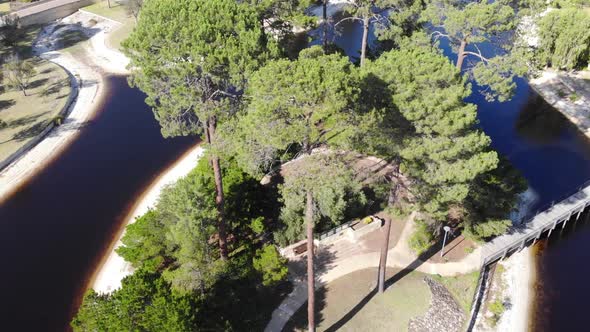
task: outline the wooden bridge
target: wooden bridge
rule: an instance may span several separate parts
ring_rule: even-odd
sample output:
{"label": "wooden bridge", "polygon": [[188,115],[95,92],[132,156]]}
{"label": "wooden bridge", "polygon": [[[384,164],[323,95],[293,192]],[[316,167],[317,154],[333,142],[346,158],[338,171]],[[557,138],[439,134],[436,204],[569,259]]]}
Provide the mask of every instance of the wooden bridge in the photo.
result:
{"label": "wooden bridge", "polygon": [[542,212],[534,213],[532,217],[522,221],[516,226],[512,227],[507,234],[497,237],[485,244],[482,248],[482,268],[472,307],[470,321],[467,331],[471,331],[474,327],[478,312],[482,303],[489,274],[489,266],[493,263],[529,245],[534,244],[544,233],[547,233],[548,238],[556,228],[565,228],[568,223],[572,223],[577,221],[582,213],[590,206],[590,181],[588,181],[572,194],[566,195],[566,198],[557,202],[553,202],[537,210]]}

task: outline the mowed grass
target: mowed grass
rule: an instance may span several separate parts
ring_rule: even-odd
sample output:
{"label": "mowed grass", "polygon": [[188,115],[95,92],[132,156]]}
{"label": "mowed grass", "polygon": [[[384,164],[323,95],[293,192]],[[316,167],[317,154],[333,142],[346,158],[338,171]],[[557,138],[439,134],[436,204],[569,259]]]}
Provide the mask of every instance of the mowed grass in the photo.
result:
{"label": "mowed grass", "polygon": [[40,30],[41,26],[26,26],[24,30],[24,35],[14,48],[0,48],[0,56],[4,57],[16,52],[21,58],[33,61],[36,73],[30,80],[30,86],[27,90],[28,96],[24,96],[22,92],[17,90],[9,90],[3,83],[0,91],[0,120],[7,124],[4,128],[0,128],[0,160],[4,160],[43,131],[46,127],[59,113],[65,104],[71,90],[68,75],[62,68],[48,61],[33,57],[32,50],[32,45]]}
{"label": "mowed grass", "polygon": [[104,0],[94,4],[83,8],[83,10],[120,22],[122,25],[108,34],[107,41],[108,46],[114,49],[121,49],[121,43],[130,35],[134,28],[136,23],[134,18],[127,14],[125,7],[117,1],[111,0],[111,8],[108,8],[108,3]]}
{"label": "mowed grass", "polygon": [[[423,280],[423,273],[411,272],[395,282],[382,294],[376,294],[372,293],[376,283],[377,269],[366,269],[349,274],[334,281],[316,292],[316,323],[318,331],[332,330],[345,331],[370,331],[374,332],[383,331],[407,331],[410,319],[423,315],[428,309],[431,299],[431,294],[428,287]],[[307,324],[307,304],[304,304],[287,324],[284,331],[305,331]],[[389,269],[388,276],[390,277],[400,272],[399,270]]]}
{"label": "mowed grass", "polygon": [[477,284],[480,272],[477,271],[472,273],[460,275],[453,277],[432,276],[434,280],[436,280],[446,287],[463,309],[466,314],[470,313],[473,298]]}
{"label": "mowed grass", "polygon": [[0,14],[4,14],[10,12],[10,1],[8,0],[0,0]]}
{"label": "mowed grass", "polygon": [[0,119],[7,124],[4,128],[0,128],[0,160],[4,160],[43,131],[60,112],[66,103],[71,89],[68,75],[61,67],[42,59],[33,59],[37,73],[30,81],[30,86],[27,90],[28,96],[24,96],[21,91],[13,90],[4,90],[0,95]]}

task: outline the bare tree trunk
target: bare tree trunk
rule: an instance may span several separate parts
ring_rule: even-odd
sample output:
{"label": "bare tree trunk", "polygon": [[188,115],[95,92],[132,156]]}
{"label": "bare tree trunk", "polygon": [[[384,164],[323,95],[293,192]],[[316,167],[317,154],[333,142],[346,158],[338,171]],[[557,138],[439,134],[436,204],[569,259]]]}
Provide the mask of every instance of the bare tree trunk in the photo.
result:
{"label": "bare tree trunk", "polygon": [[364,65],[366,57],[366,53],[368,40],[369,24],[370,20],[369,16],[367,16],[363,18],[363,32],[361,50],[361,56],[360,63],[361,67]]}
{"label": "bare tree trunk", "polygon": [[327,6],[328,0],[324,0],[323,3],[323,33],[323,42],[322,40],[323,48],[324,52],[327,52],[327,48],[328,44],[327,39],[328,26],[327,11]]}
{"label": "bare tree trunk", "polygon": [[314,229],[313,220],[313,197],[311,191],[307,189],[306,198],[306,206],[305,217],[307,225],[307,264],[308,286],[308,332],[315,332],[315,285],[314,262],[314,258],[313,227]]}
{"label": "bare tree trunk", "polygon": [[111,4],[110,0],[107,0],[108,6],[108,8],[111,8]]}
{"label": "bare tree trunk", "polygon": [[458,55],[456,67],[460,70],[462,69],[462,65],[465,57],[465,54],[464,54],[467,43],[465,40],[462,40],[460,46],[458,53]]}
{"label": "bare tree trunk", "polygon": [[[222,260],[227,260],[228,256],[226,232],[226,228],[224,208],[224,202],[223,183],[219,157],[214,155],[210,156],[210,162],[214,172],[214,176],[216,191],[216,206],[219,214],[218,221],[218,231],[220,255]],[[214,116],[209,118],[205,125],[206,140],[208,144],[211,144],[216,131],[216,119]]]}
{"label": "bare tree trunk", "polygon": [[[379,293],[384,293],[384,287],[387,264],[387,256],[389,248],[389,241],[391,230],[391,218],[387,217],[385,220],[385,232],[381,249],[380,258],[378,280],[378,287]],[[397,194],[399,182],[393,176],[399,176],[399,161],[396,166],[396,169],[392,178],[392,185],[388,197],[388,205],[390,208],[393,207],[397,199]]]}
{"label": "bare tree trunk", "polygon": [[389,242],[391,227],[391,220],[388,216],[385,220],[385,231],[383,243],[381,250],[379,268],[378,285],[379,289],[379,293],[384,293],[384,287],[386,271],[387,257],[389,247]]}
{"label": "bare tree trunk", "polygon": [[26,89],[24,88],[20,89],[22,90],[24,96],[27,96]]}

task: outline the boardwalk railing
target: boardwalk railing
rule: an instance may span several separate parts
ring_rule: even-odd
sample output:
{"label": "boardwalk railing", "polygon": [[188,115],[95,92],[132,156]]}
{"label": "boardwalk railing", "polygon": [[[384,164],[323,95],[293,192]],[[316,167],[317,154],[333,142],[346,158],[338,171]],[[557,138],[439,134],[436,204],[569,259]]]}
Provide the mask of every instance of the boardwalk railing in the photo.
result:
{"label": "boardwalk railing", "polygon": [[563,229],[567,222],[577,212],[576,221],[580,215],[590,204],[590,179],[574,191],[564,194],[558,202],[553,201],[539,208],[528,218],[524,217],[519,225],[511,228],[508,234],[497,237],[483,246],[482,257],[481,275],[474,296],[474,301],[472,305],[471,315],[467,331],[471,331],[475,324],[479,309],[483,300],[483,295],[485,291],[487,275],[489,271],[488,266],[492,263],[506,256],[511,252],[515,250],[519,250],[523,248],[532,241],[536,241],[546,231],[552,232],[558,224],[563,223]]}

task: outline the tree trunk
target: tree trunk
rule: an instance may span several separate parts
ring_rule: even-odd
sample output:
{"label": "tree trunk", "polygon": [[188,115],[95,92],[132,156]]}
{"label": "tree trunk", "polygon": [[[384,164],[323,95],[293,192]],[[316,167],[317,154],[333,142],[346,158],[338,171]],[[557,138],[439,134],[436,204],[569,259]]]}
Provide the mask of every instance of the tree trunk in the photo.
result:
{"label": "tree trunk", "polygon": [[108,8],[111,8],[111,4],[110,0],[107,0],[108,6]]}
{"label": "tree trunk", "polygon": [[460,71],[462,68],[463,63],[465,56],[465,54],[464,54],[467,43],[465,40],[462,40],[460,46],[458,54],[457,62],[456,66]]}
{"label": "tree trunk", "polygon": [[308,332],[315,332],[315,286],[314,263],[314,256],[313,227],[314,229],[313,220],[313,197],[311,191],[307,189],[306,198],[306,206],[305,217],[307,225],[307,264],[308,286]]}
{"label": "tree trunk", "polygon": [[385,220],[385,231],[384,238],[381,250],[379,268],[378,285],[379,289],[379,293],[384,293],[384,287],[386,271],[387,256],[391,227],[391,220],[388,216]]}
{"label": "tree trunk", "polygon": [[364,65],[366,57],[367,44],[368,40],[369,24],[370,19],[369,16],[363,18],[363,32],[361,48],[361,56],[360,63],[361,67]]}
{"label": "tree trunk", "polygon": [[[218,221],[218,231],[220,255],[222,260],[227,260],[228,255],[226,233],[226,229],[224,207],[224,202],[223,183],[219,157],[211,154],[210,158],[210,162],[214,172],[214,176],[216,191],[216,206],[219,214]],[[207,144],[211,144],[216,131],[216,118],[212,115],[205,124],[206,130],[205,132]]]}
{"label": "tree trunk", "polygon": [[24,88],[20,89],[22,90],[24,96],[27,96],[26,89]]}
{"label": "tree trunk", "polygon": [[[378,287],[379,293],[384,293],[384,287],[387,264],[387,256],[389,248],[389,241],[391,229],[391,218],[385,218],[385,232],[381,249],[380,258],[378,280]],[[388,205],[390,208],[393,207],[397,199],[397,194],[399,182],[392,176],[392,181],[396,181],[392,185],[388,197]],[[396,169],[393,176],[398,176],[399,180],[399,162],[397,162]]]}
{"label": "tree trunk", "polygon": [[323,39],[322,43],[324,52],[327,52],[327,48],[328,44],[327,39],[328,23],[327,16],[327,6],[328,0],[324,0],[323,3],[323,33]]}

